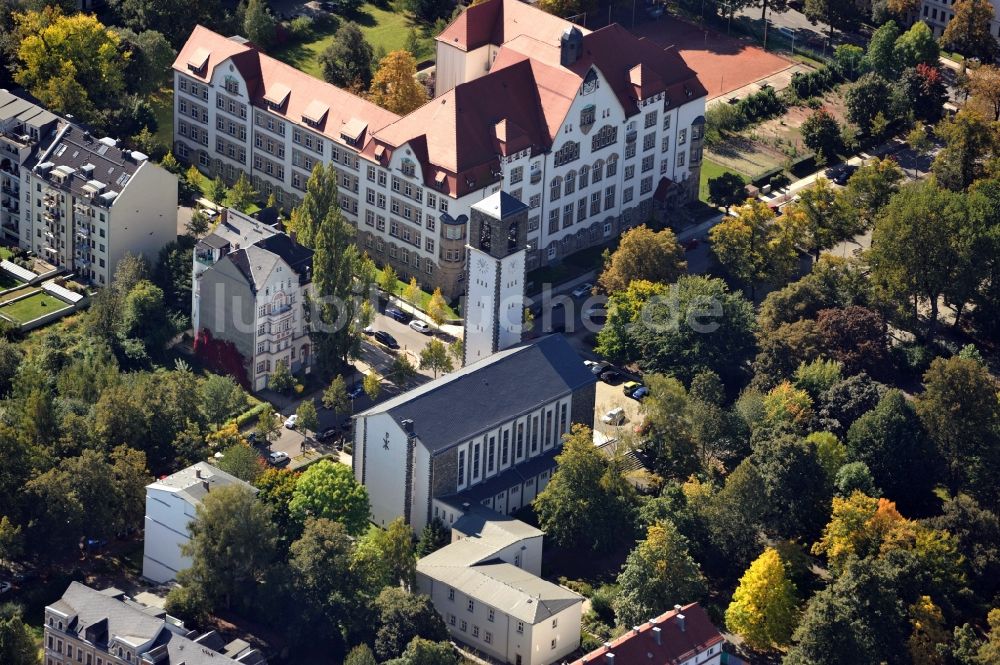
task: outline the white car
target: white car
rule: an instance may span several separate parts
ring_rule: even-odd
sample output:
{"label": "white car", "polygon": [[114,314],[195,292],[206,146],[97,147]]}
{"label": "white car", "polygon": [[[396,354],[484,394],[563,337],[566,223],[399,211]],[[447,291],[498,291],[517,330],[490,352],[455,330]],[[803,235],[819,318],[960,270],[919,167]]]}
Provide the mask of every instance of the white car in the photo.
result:
{"label": "white car", "polygon": [[574,289],[571,293],[574,298],[580,298],[585,296],[591,293],[594,287],[593,284],[588,282],[580,285]]}
{"label": "white car", "polygon": [[277,451],[269,454],[268,459],[269,463],[275,466],[279,466],[285,463],[290,459],[288,454],[282,451]]}
{"label": "white car", "polygon": [[408,324],[410,328],[416,331],[427,335],[431,334],[432,330],[431,326],[423,320],[417,319],[413,319]]}
{"label": "white car", "polygon": [[607,412],[601,419],[602,423],[615,426],[622,425],[626,419],[624,410],[622,407],[618,407]]}
{"label": "white car", "polygon": [[293,429],[296,427],[298,418],[297,414],[292,414],[286,419],[283,426],[289,429]]}

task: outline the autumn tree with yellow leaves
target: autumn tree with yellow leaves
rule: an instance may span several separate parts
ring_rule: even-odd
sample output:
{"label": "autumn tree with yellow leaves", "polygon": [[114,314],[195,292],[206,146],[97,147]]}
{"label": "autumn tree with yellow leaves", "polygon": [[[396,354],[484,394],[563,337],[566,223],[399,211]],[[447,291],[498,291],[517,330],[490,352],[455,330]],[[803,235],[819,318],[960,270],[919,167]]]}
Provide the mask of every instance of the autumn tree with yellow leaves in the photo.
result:
{"label": "autumn tree with yellow leaves", "polygon": [[369,97],[372,102],[396,114],[404,115],[411,112],[427,102],[426,90],[416,79],[416,63],[413,55],[403,49],[388,53],[380,62],[369,91]]}
{"label": "autumn tree with yellow leaves", "polygon": [[741,579],[725,615],[727,628],[741,636],[748,645],[757,650],[779,649],[788,645],[795,627],[798,611],[798,600],[795,585],[789,578],[784,564],[777,550],[768,547],[750,566]]}

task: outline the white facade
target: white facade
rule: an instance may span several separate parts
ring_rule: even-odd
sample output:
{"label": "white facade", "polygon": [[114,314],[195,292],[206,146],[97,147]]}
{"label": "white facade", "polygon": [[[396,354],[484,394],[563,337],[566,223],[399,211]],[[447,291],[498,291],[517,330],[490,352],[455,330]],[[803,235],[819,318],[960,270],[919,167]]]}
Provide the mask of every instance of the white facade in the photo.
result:
{"label": "white facade", "polygon": [[476,248],[469,246],[468,262],[470,274],[467,279],[466,322],[463,340],[466,363],[475,362],[487,357],[498,350],[510,347],[521,342],[524,301],[525,250],[521,250],[499,260]]}
{"label": "white facade", "polygon": [[[935,37],[940,37],[947,25],[954,16],[954,10],[955,0],[921,0],[919,15],[911,15],[914,21],[920,20],[926,23],[931,29]],[[991,34],[1000,39],[1000,0],[990,0],[994,13],[994,18],[991,22],[990,27]]]}
{"label": "white facade", "polygon": [[166,477],[147,486],[144,531],[143,577],[158,583],[164,583],[175,579],[178,572],[190,566],[190,558],[181,555],[181,546],[190,541],[189,525],[196,517],[196,510],[203,497],[215,487],[230,485],[240,485],[256,492],[250,485],[204,462],[200,462],[188,468]]}

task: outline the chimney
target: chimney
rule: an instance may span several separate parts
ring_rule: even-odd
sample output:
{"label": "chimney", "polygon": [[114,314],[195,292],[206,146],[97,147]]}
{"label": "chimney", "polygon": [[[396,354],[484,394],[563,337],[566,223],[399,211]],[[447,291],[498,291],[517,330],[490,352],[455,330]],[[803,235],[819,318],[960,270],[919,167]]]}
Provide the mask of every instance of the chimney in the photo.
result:
{"label": "chimney", "polygon": [[210,485],[208,481],[209,480],[202,480],[202,484],[205,491],[208,492],[210,491]]}
{"label": "chimney", "polygon": [[685,615],[681,614],[677,614],[676,617],[677,624],[681,632],[685,632],[686,628],[686,619]]}
{"label": "chimney", "polygon": [[682,609],[682,606],[678,604],[675,604],[673,607],[674,611],[679,613]]}
{"label": "chimney", "polygon": [[652,628],[651,632],[654,640],[657,645],[662,645],[662,629],[658,626]]}
{"label": "chimney", "polygon": [[615,655],[612,653],[606,653],[605,656],[605,660],[607,664],[608,665],[614,665],[615,663]]}
{"label": "chimney", "polygon": [[202,470],[201,468],[196,468],[196,477],[197,479],[201,479],[203,475]]}
{"label": "chimney", "polygon": [[414,422],[410,419],[404,419],[400,423],[405,433],[411,437],[414,433]]}
{"label": "chimney", "polygon": [[288,232],[289,239],[293,242],[291,243],[296,243],[297,241],[297,234],[295,230],[292,230]]}
{"label": "chimney", "polygon": [[468,511],[470,508],[470,503],[468,502],[463,502],[462,505],[462,509],[463,513]]}

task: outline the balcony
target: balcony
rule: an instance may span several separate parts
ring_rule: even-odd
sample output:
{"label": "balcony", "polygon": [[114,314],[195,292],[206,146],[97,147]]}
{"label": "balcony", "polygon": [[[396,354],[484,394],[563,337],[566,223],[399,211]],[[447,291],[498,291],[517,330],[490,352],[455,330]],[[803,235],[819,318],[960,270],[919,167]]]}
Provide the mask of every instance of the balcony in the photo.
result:
{"label": "balcony", "polygon": [[282,315],[288,312],[292,309],[292,304],[286,304],[280,306],[270,307],[268,314],[269,317],[274,317]]}
{"label": "balcony", "polygon": [[75,233],[77,237],[85,239],[90,239],[91,235],[90,231],[85,226],[77,225],[75,229]]}

